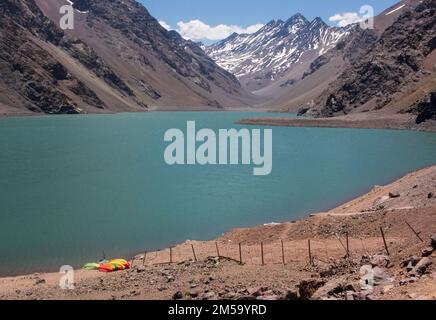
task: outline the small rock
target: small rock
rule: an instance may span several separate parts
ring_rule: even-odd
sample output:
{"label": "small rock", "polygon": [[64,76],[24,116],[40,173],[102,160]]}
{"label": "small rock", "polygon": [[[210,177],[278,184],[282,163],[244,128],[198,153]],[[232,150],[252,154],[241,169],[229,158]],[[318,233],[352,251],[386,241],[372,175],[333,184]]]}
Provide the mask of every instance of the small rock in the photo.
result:
{"label": "small rock", "polygon": [[263,295],[268,291],[268,288],[266,287],[252,287],[254,288],[249,288],[246,290],[249,294],[250,295],[256,297]]}
{"label": "small rock", "polygon": [[390,198],[397,198],[401,197],[401,194],[398,192],[390,192],[389,195]]}
{"label": "small rock", "polygon": [[139,296],[140,294],[140,292],[138,291],[132,291],[129,293],[133,296]]}
{"label": "small rock", "polygon": [[231,300],[231,299],[235,299],[236,296],[237,298],[237,294],[233,292],[229,292],[231,293],[227,293],[223,295],[226,299]]}
{"label": "small rock", "polygon": [[180,291],[176,292],[173,296],[173,300],[179,300],[183,299],[183,293]]}
{"label": "small rock", "polygon": [[193,290],[189,291],[189,296],[193,298],[197,298],[200,294],[201,293],[197,290]]}
{"label": "small rock", "polygon": [[47,282],[45,281],[47,280],[43,279],[38,278],[37,280],[36,278],[35,285],[39,285],[44,284]]}
{"label": "small rock", "polygon": [[390,262],[390,258],[388,256],[382,255],[374,255],[370,260],[370,264],[374,267],[386,267],[388,266]]}
{"label": "small rock", "polygon": [[216,298],[216,293],[214,292],[210,292],[203,294],[201,298],[204,300],[211,300]]}
{"label": "small rock", "polygon": [[280,297],[279,296],[271,295],[267,295],[263,296],[260,296],[256,298],[256,300],[261,301],[276,301],[280,300]]}
{"label": "small rock", "polygon": [[408,258],[401,263],[401,267],[406,268],[407,272],[410,272],[417,264],[420,260],[421,259],[415,256],[413,256]]}
{"label": "small rock", "polygon": [[436,236],[433,236],[431,239],[431,246],[434,247],[432,248],[436,250]]}
{"label": "small rock", "polygon": [[142,273],[146,271],[146,268],[145,267],[141,265],[142,266],[138,266],[136,270],[137,272],[138,273]]}
{"label": "small rock", "polygon": [[170,275],[171,276],[167,276],[167,283],[170,283],[175,281],[175,278],[174,277]]}
{"label": "small rock", "polygon": [[429,257],[433,254],[434,250],[432,247],[429,247],[425,249],[422,252],[422,257]]}
{"label": "small rock", "polygon": [[428,199],[432,199],[434,196],[434,194],[433,193],[429,193],[428,195]]}
{"label": "small rock", "polygon": [[326,283],[325,281],[317,280],[302,280],[298,285],[299,293],[299,297],[304,300],[307,300],[311,298],[319,288],[323,287]]}
{"label": "small rock", "polygon": [[404,279],[400,281],[400,286],[405,286],[411,283],[412,283],[416,282],[416,278],[415,277],[411,277],[411,278]]}
{"label": "small rock", "polygon": [[424,257],[424,258],[420,260],[413,270],[410,272],[413,274],[421,275],[425,274],[428,268],[428,267],[432,265],[432,262],[430,258],[426,257]]}
{"label": "small rock", "polygon": [[284,299],[287,300],[298,300],[298,292],[294,290],[288,290],[284,296]]}

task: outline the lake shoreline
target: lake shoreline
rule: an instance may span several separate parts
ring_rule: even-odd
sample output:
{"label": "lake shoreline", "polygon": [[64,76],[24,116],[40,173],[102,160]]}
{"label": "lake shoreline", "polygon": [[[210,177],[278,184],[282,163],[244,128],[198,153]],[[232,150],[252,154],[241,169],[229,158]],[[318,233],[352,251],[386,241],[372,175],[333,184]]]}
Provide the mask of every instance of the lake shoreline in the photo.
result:
{"label": "lake shoreline", "polygon": [[321,128],[340,129],[338,128],[361,129],[393,130],[431,132],[436,132],[436,121],[428,121],[420,125],[416,124],[412,118],[403,116],[380,118],[361,118],[353,116],[349,116],[347,117],[321,118],[295,118],[295,119],[275,117],[276,118],[248,118],[242,119],[237,123],[241,125],[289,127]]}
{"label": "lake shoreline", "polygon": [[[328,118],[318,118],[300,117],[296,118],[282,117],[244,118],[235,123],[239,125],[261,126],[284,127],[315,128],[342,129],[363,129],[386,130],[429,132],[436,132],[436,121],[430,120],[418,125],[414,120],[415,118],[408,115],[401,115],[389,115],[378,117],[378,115],[352,115]],[[85,114],[69,115],[64,116],[108,115],[135,114],[183,112],[196,112],[225,113],[250,112],[255,113],[260,112],[282,114],[287,114],[283,112],[265,109],[245,108],[231,108],[233,109],[213,110],[181,110],[173,109],[163,110],[152,110],[133,112],[106,112]],[[18,113],[16,114],[0,114],[0,120],[15,118],[40,117],[61,116],[65,115],[51,115],[40,113]]]}
{"label": "lake shoreline", "polygon": [[[388,234],[393,236],[408,235],[408,244],[415,249],[416,238],[402,226],[401,232],[393,232],[399,228],[398,217],[405,217],[421,230],[425,230],[422,235],[431,235],[432,229],[436,223],[434,219],[434,209],[436,209],[436,197],[427,196],[428,190],[434,190],[433,186],[436,175],[436,165],[408,174],[386,186],[377,186],[370,192],[327,212],[313,214],[309,217],[296,221],[265,225],[249,228],[235,229],[228,232],[218,239],[203,242],[191,241],[173,247],[173,252],[182,251],[187,248],[185,260],[182,256],[181,261],[192,260],[190,247],[195,245],[199,260],[211,255],[206,246],[214,247],[219,243],[222,251],[229,244],[243,243],[246,248],[253,246],[256,253],[258,244],[263,241],[267,244],[285,238],[293,241],[304,249],[304,244],[308,236],[319,241],[326,241],[331,237],[326,233],[322,232],[311,235],[314,227],[320,224],[343,226],[344,220],[349,226],[354,225],[353,230],[372,228],[375,220],[383,219],[379,223],[392,225],[388,230]],[[9,298],[13,296],[20,299],[26,299],[38,297],[53,299],[57,299],[69,293],[55,288],[61,275],[57,273],[36,273],[38,274],[9,277],[0,277],[0,298]],[[123,272],[108,275],[78,269],[76,273],[76,282],[81,283],[95,282],[99,279],[110,279],[116,283],[122,280]],[[168,263],[166,255],[150,264],[144,260],[144,254],[139,254],[132,259],[134,266],[133,271],[135,275],[143,263],[151,270],[161,270]],[[368,232],[362,235],[359,231],[354,231],[360,234],[361,239],[366,239],[366,251],[381,249],[380,245],[375,239],[377,233]],[[96,296],[88,296],[85,292],[79,295],[67,296],[67,299],[88,298],[108,299],[106,289],[102,291],[95,291]],[[168,299],[166,290],[160,291],[152,284],[155,296],[160,299]],[[38,291],[40,287],[50,288],[53,292],[63,292],[56,296],[44,297],[45,290]],[[337,242],[325,245],[326,250],[336,250],[338,246]],[[409,249],[400,244],[399,251],[404,255],[409,254]],[[278,272],[275,267],[264,267],[264,271]],[[253,272],[253,266],[247,265],[247,272]],[[183,265],[176,261],[173,268]],[[22,295],[27,289],[32,295]],[[293,274],[298,279],[305,276]],[[227,268],[241,268],[236,265]],[[390,245],[401,241],[394,240]],[[151,251],[147,256],[154,256]],[[147,294],[143,299],[150,299]],[[234,260],[238,260],[235,252]],[[430,285],[430,291],[435,289]]]}
{"label": "lake shoreline", "polygon": [[252,112],[253,113],[263,112],[268,113],[279,113],[283,114],[283,112],[268,109],[268,108],[243,107],[239,108],[219,109],[181,109],[174,106],[174,109],[170,108],[161,110],[153,108],[148,110],[142,111],[130,111],[122,112],[116,111],[112,112],[110,111],[106,111],[91,113],[69,114],[52,114],[40,113],[28,112],[6,113],[0,113],[0,119],[19,118],[43,117],[62,116],[92,116],[105,115],[134,114],[161,113],[170,113],[175,112],[179,113],[190,112],[222,113]]}

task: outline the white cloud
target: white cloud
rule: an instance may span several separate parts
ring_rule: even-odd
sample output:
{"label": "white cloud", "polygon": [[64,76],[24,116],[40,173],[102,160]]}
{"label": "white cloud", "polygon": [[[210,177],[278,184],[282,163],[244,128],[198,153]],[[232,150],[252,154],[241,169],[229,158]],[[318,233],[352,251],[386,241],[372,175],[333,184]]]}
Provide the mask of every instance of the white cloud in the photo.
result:
{"label": "white cloud", "polygon": [[329,21],[337,23],[338,26],[343,27],[344,27],[351,24],[360,22],[364,19],[356,12],[346,12],[344,13],[339,13],[334,15],[329,18]]}
{"label": "white cloud", "polygon": [[257,24],[249,26],[245,28],[235,25],[228,25],[222,24],[215,26],[211,26],[197,19],[186,22],[181,21],[177,23],[178,27],[178,31],[184,38],[196,41],[205,39],[214,41],[219,40],[226,38],[235,32],[238,33],[253,33],[257,31],[265,25],[261,24]]}
{"label": "white cloud", "polygon": [[162,20],[158,22],[160,23],[159,24],[167,30],[168,30],[168,31],[172,29],[170,25],[164,21]]}

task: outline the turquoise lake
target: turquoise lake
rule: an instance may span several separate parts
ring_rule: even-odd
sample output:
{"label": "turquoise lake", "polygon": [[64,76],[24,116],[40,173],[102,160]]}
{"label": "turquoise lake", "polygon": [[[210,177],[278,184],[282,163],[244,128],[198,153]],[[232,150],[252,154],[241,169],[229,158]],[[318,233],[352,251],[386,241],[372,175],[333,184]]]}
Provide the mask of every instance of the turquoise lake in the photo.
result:
{"label": "turquoise lake", "polygon": [[109,257],[130,257],[145,250],[163,248],[189,239],[202,240],[212,239],[233,228],[293,220],[305,217],[310,213],[330,209],[370,190],[373,186],[389,183],[404,174],[436,163],[436,134],[418,132],[350,129],[292,128],[273,127],[273,170],[270,176],[253,176],[253,166],[167,166],[163,157],[166,146],[163,139],[165,131],[171,128],[185,129],[187,120],[195,120],[198,128],[225,129],[242,127],[235,124],[240,118],[276,115],[245,113],[160,113],[12,118],[0,119],[0,275],[10,275],[44,271],[56,271],[63,265],[80,266],[84,263],[101,259],[103,250]]}

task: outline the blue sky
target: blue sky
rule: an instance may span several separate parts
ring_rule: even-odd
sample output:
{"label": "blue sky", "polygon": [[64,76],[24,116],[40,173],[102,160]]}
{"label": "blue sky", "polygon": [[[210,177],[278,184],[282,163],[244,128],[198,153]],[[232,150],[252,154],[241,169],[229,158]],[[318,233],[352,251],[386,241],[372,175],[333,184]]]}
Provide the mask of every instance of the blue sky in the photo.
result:
{"label": "blue sky", "polygon": [[[374,7],[376,14],[398,2],[398,0],[278,0],[159,0],[139,0],[150,12],[158,20],[163,21],[173,29],[180,30],[178,23],[182,22],[187,23],[194,20],[197,24],[187,25],[182,25],[182,29],[186,29],[186,35],[193,37],[200,37],[202,33],[196,33],[196,28],[203,28],[206,37],[209,37],[208,33],[213,34],[210,40],[217,40],[221,33],[214,34],[215,29],[205,29],[204,25],[213,28],[218,25],[238,27],[244,29],[248,27],[266,23],[273,19],[286,19],[298,12],[303,13],[309,20],[319,16],[328,23],[335,24],[328,19],[336,14],[351,13],[358,13],[362,5],[369,5]],[[256,26],[248,30],[250,31],[255,30]],[[205,25],[199,24],[199,21]]]}

